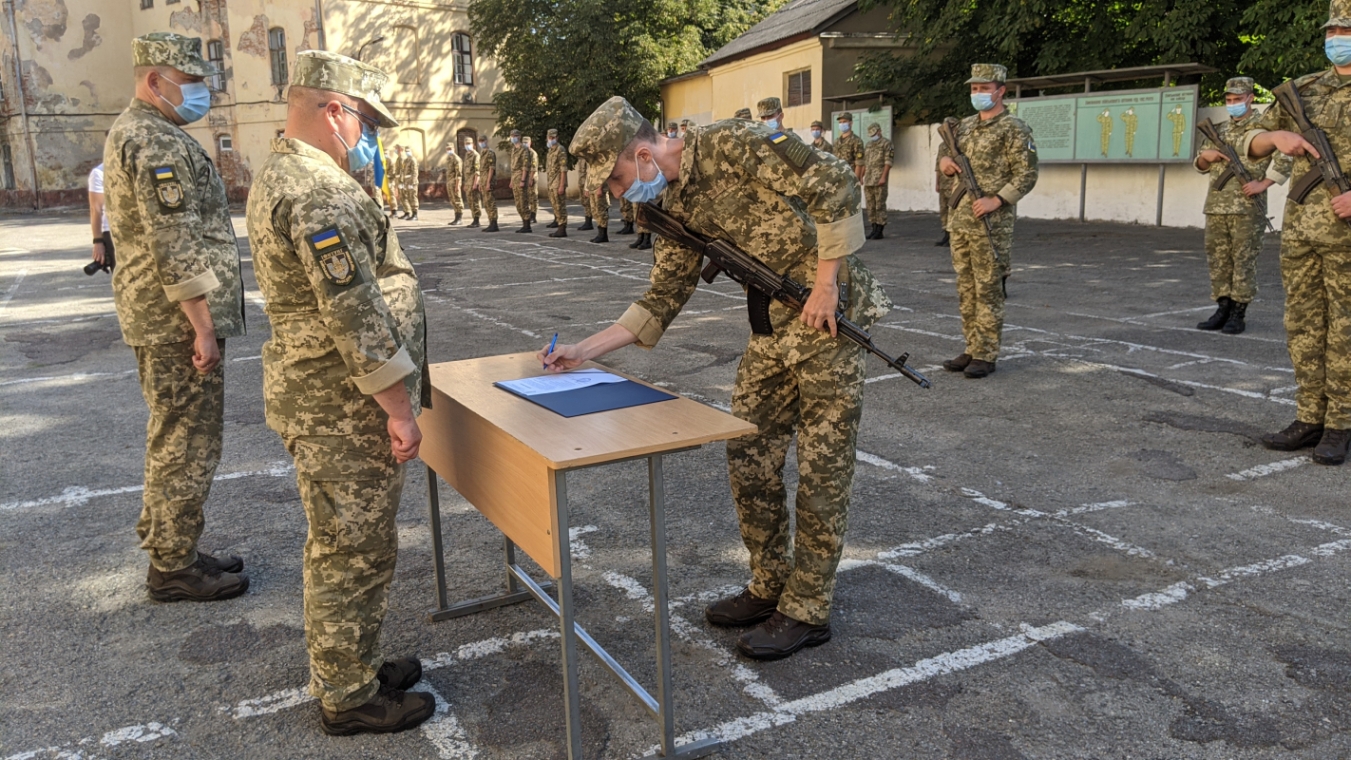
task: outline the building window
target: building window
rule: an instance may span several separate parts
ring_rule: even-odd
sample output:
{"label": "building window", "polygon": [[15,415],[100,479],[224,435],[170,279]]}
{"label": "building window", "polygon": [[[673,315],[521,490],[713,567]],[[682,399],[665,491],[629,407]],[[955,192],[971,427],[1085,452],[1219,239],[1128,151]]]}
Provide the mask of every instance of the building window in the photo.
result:
{"label": "building window", "polygon": [[11,150],[9,144],[4,144],[0,146],[0,189],[11,190],[15,189],[15,183]]}
{"label": "building window", "polygon": [[793,73],[788,75],[786,105],[790,107],[811,104],[811,72],[809,68],[808,70]]}
{"label": "building window", "polygon": [[[207,44],[207,57],[218,72],[224,72],[224,48],[222,40],[210,40]],[[218,92],[224,92],[224,81],[223,74],[218,73],[206,79],[211,90]]]}
{"label": "building window", "polygon": [[471,38],[468,34],[460,32],[454,34],[452,38],[454,73],[454,84],[473,85],[472,48]]}
{"label": "building window", "polygon": [[149,9],[153,8],[153,0],[141,0],[140,7],[142,10]]}
{"label": "building window", "polygon": [[268,30],[268,42],[270,54],[272,85],[277,86],[285,86],[288,82],[288,72],[285,35],[284,29],[278,27]]}
{"label": "building window", "polygon": [[232,137],[227,134],[218,135],[218,147],[220,152],[233,152],[233,146]]}

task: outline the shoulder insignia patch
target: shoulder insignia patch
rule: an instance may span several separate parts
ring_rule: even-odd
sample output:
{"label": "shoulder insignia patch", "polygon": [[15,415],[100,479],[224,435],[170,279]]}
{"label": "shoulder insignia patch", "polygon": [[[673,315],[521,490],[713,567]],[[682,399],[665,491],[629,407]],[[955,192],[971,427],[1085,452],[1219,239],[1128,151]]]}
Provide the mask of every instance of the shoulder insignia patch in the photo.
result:
{"label": "shoulder insignia patch", "polygon": [[174,213],[183,211],[184,191],[172,165],[152,167],[151,172],[155,187],[157,200],[162,209],[167,212]]}
{"label": "shoulder insignia patch", "polygon": [[796,137],[781,132],[777,132],[770,136],[770,146],[792,169],[796,174],[801,175],[809,168],[818,161],[817,151]]}
{"label": "shoulder insignia patch", "polygon": [[355,261],[346,243],[336,227],[329,227],[311,235],[307,239],[314,253],[316,261],[326,279],[334,285],[347,286],[360,282],[360,274]]}

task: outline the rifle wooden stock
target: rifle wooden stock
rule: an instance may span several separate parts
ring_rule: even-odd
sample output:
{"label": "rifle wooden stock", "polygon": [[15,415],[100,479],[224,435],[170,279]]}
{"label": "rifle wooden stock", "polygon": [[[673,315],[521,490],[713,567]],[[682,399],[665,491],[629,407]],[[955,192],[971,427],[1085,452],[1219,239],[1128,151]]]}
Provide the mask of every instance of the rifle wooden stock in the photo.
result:
{"label": "rifle wooden stock", "polygon": [[[1320,185],[1327,183],[1330,197],[1351,192],[1351,183],[1343,172],[1325,132],[1311,122],[1305,110],[1302,100],[1291,79],[1274,89],[1273,94],[1280,105],[1293,119],[1302,137],[1312,145],[1319,154],[1318,158],[1308,157],[1315,167],[1293,183],[1288,196],[1297,203],[1303,205],[1309,194]],[[1351,227],[1351,218],[1341,220]]]}
{"label": "rifle wooden stock", "polygon": [[[938,128],[939,135],[952,154],[952,159],[958,164],[960,184],[950,200],[949,205],[950,209],[956,209],[961,199],[968,193],[972,196],[973,202],[986,196],[979,186],[969,159],[961,150],[958,144],[956,130],[959,123],[957,119],[948,116]],[[998,252],[994,237],[992,222],[988,214],[979,218],[983,223],[994,257],[998,259]]]}

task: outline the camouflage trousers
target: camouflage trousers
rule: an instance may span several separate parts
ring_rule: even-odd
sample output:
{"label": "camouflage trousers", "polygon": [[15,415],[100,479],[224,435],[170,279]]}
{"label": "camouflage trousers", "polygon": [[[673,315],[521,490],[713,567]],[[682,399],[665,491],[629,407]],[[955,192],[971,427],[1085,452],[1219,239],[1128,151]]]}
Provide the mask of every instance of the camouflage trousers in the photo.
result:
{"label": "camouflage trousers", "polygon": [[539,202],[538,182],[532,179],[531,183],[525,188],[531,216],[536,217],[538,213]]}
{"label": "camouflage trousers", "polygon": [[887,206],[888,186],[883,184],[864,186],[867,217],[868,224],[886,225],[887,221],[886,210]]}
{"label": "camouflage trousers", "polygon": [[480,191],[480,195],[487,218],[491,222],[495,222],[498,217],[496,200],[493,194],[493,189],[490,182]]}
{"label": "camouflage trousers", "polygon": [[[815,331],[795,319],[777,320],[773,336],[753,335],[738,368],[731,409],[736,416],[758,426],[758,433],[727,442],[730,479],[743,541],[750,554],[751,592],[761,598],[778,599],[778,610],[792,618],[817,625],[829,621],[837,566],[843,549],[853,475],[865,369],[861,348]],[[795,500],[796,535],[791,534],[783,472],[787,451],[796,431],[799,481]]]}
{"label": "camouflage trousers", "polygon": [[462,215],[464,206],[462,188],[462,183],[459,176],[451,180],[448,180],[445,184],[448,200],[452,205],[457,215]]}
{"label": "camouflage trousers", "polygon": [[309,526],[303,560],[305,633],[311,673],[309,690],[328,710],[346,710],[368,701],[378,690],[376,675],[383,660],[379,645],[380,633],[388,606],[388,590],[395,571],[398,543],[395,519],[404,485],[405,468],[394,461],[388,439],[382,432],[347,436],[306,436],[285,440],[295,461],[297,482]]}
{"label": "camouflage trousers", "polygon": [[1260,216],[1243,214],[1206,214],[1205,242],[1211,285],[1211,300],[1217,301],[1223,296],[1240,303],[1250,303],[1257,295],[1256,262],[1262,245],[1265,223]]}
{"label": "camouflage trousers", "polygon": [[[197,561],[196,545],[204,526],[203,505],[207,498],[222,454],[224,391],[224,365],[218,365],[211,373],[200,374],[192,364],[193,341],[135,348],[141,389],[149,411],[146,435],[143,506],[136,530],[153,566],[167,573],[187,567]],[[226,341],[217,340],[223,356]]]}
{"label": "camouflage trousers", "polygon": [[406,213],[413,214],[417,213],[419,209],[419,189],[417,183],[404,183],[399,186],[398,198],[400,206],[400,210]]}
{"label": "camouflage trousers", "polygon": [[608,229],[609,215],[613,199],[608,188],[604,188],[598,196],[591,196],[592,208],[592,214],[595,226],[601,229]]}
{"label": "camouflage trousers", "polygon": [[528,221],[530,217],[530,208],[528,196],[529,195],[528,188],[522,185],[512,188],[514,205],[523,222]]}
{"label": "camouflage trousers", "polygon": [[558,191],[556,181],[550,183],[548,191],[549,195],[549,200],[555,220],[560,225],[566,225],[568,220],[566,200],[566,194]]}
{"label": "camouflage trousers", "polygon": [[953,264],[957,279],[960,312],[967,354],[976,360],[993,362],[997,360],[1000,347],[1005,305],[1002,280],[1010,271],[1011,228],[1005,231],[996,226],[997,255],[993,254],[984,227],[955,226],[950,229],[950,245]]}
{"label": "camouflage trousers", "polygon": [[466,190],[467,202],[473,221],[479,221],[481,213],[480,207],[482,200],[482,195],[481,191],[475,190]]}
{"label": "camouflage trousers", "polygon": [[625,198],[621,198],[620,202],[621,220],[627,224],[631,224],[635,221],[634,210],[634,204]]}
{"label": "camouflage trousers", "polygon": [[1285,324],[1289,352],[1298,388],[1296,394],[1297,420],[1337,429],[1351,429],[1351,246],[1322,244],[1293,238],[1282,239],[1280,263],[1285,294]]}

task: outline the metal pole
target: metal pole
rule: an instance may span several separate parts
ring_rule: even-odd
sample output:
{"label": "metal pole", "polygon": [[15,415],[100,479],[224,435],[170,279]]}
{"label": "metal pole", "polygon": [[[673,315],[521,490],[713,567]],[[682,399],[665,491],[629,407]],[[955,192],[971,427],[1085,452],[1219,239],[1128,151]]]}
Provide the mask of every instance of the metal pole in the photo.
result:
{"label": "metal pole", "polygon": [[664,478],[661,455],[655,455],[648,459],[651,544],[653,555],[653,588],[658,665],[657,676],[657,698],[660,708],[658,717],[661,733],[662,754],[668,758],[676,756],[671,655],[669,636],[669,624],[666,528],[664,506]]}
{"label": "metal pole", "polygon": [[1165,178],[1166,164],[1159,164],[1157,187],[1156,214],[1156,226],[1162,227],[1164,200]]}
{"label": "metal pole", "polygon": [[573,599],[573,584],[571,572],[571,552],[569,528],[568,503],[566,487],[566,471],[554,471],[555,497],[552,525],[559,554],[559,571],[558,598],[561,633],[561,653],[564,681],[565,718],[567,738],[567,757],[571,760],[582,760],[583,754],[581,731],[578,660]]}
{"label": "metal pole", "polygon": [[1078,218],[1080,222],[1085,222],[1086,187],[1088,164],[1081,164],[1081,174],[1079,192],[1079,211]]}
{"label": "metal pole", "polygon": [[445,610],[448,606],[448,597],[445,578],[444,557],[439,506],[439,495],[436,474],[429,465],[426,466],[428,511],[434,563],[434,572],[436,588],[436,611]]}
{"label": "metal pole", "polygon": [[22,128],[29,160],[31,185],[33,192],[33,206],[35,210],[41,209],[40,192],[36,164],[36,146],[32,135],[26,108],[26,96],[22,71],[20,51],[20,38],[17,33],[14,4],[13,0],[5,0],[4,5],[14,49],[14,61],[15,77]]}

